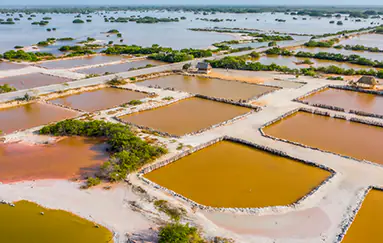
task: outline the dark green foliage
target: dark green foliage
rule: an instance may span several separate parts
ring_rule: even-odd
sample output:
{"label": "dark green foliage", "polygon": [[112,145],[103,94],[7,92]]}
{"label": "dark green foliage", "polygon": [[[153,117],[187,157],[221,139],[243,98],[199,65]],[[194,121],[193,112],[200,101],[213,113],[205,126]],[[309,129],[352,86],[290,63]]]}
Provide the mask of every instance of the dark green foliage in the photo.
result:
{"label": "dark green foliage", "polygon": [[80,19],[75,19],[75,21],[74,19],[72,23],[79,24],[85,23],[84,22],[84,21]]}
{"label": "dark green foliage", "polygon": [[277,47],[273,47],[273,48],[266,50],[266,52],[265,53],[269,55],[275,55],[292,56],[293,54],[293,52],[289,51],[289,50]]}
{"label": "dark green foliage", "polygon": [[106,138],[110,148],[110,150],[113,154],[109,161],[104,163],[98,175],[101,179],[105,179],[111,181],[118,181],[124,179],[127,174],[138,169],[147,163],[167,152],[164,148],[151,145],[134,135],[134,134],[127,125],[117,124],[97,120],[93,121],[65,120],[53,125],[49,125],[44,127],[40,130],[40,134],[48,134],[56,136],[75,136],[98,137]]}
{"label": "dark green foliage", "polygon": [[304,44],[307,47],[325,47],[329,48],[332,47],[335,43],[339,42],[339,39],[333,38],[335,39],[333,39],[326,41],[317,41],[311,40],[308,42]]}
{"label": "dark green foliage", "polygon": [[4,85],[0,85],[0,94],[2,93],[6,93],[16,91],[16,88],[13,87],[8,84],[2,84]]}
{"label": "dark green foliage", "polygon": [[24,61],[33,61],[33,62],[41,60],[41,58],[50,58],[54,56],[50,53],[38,52],[33,53],[31,52],[26,52],[22,50],[16,50],[18,51],[11,50],[9,51],[8,51],[3,54],[3,58],[10,60],[15,60],[15,61],[19,60]]}
{"label": "dark green foliage", "polygon": [[160,229],[158,243],[202,243],[204,242],[199,235],[198,232],[197,228],[193,227],[191,227],[187,224],[183,225],[179,223],[170,223],[172,224],[168,224]]}
{"label": "dark green foliage", "polygon": [[133,105],[133,106],[142,104],[143,102],[139,100],[132,100],[128,102],[129,105]]}

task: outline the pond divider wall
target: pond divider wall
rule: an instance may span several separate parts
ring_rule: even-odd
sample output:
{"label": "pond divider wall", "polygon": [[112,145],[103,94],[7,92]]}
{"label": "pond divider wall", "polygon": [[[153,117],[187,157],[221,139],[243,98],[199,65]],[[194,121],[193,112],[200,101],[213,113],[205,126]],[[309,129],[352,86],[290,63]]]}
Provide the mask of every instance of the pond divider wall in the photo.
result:
{"label": "pond divider wall", "polygon": [[293,101],[297,102],[311,106],[321,108],[337,111],[369,117],[378,118],[383,119],[383,115],[382,115],[371,113],[355,110],[344,110],[346,109],[340,107],[322,104],[315,103],[311,103],[307,101],[304,101],[303,99],[313,94],[324,90],[330,88],[334,89],[345,90],[370,94],[376,95],[383,96],[383,91],[367,90],[349,86],[338,86],[328,85],[323,87],[313,90],[308,93],[293,100]]}
{"label": "pond divider wall", "polygon": [[267,138],[271,139],[275,141],[279,141],[294,145],[295,145],[309,149],[327,153],[343,157],[344,158],[353,160],[362,163],[370,164],[376,166],[383,167],[383,164],[376,163],[366,160],[362,160],[358,159],[345,155],[340,154],[333,152],[324,150],[288,140],[281,138],[274,137],[267,134],[263,131],[264,128],[273,124],[295,113],[300,112],[305,112],[314,114],[324,116],[330,117],[336,119],[342,119],[346,121],[350,121],[383,128],[383,123],[378,122],[376,121],[364,120],[357,118],[353,118],[347,119],[347,117],[342,115],[336,115],[338,114],[333,115],[328,112],[315,109],[305,108],[297,108],[286,113],[266,123],[259,128],[261,135]]}
{"label": "pond divider wall", "polygon": [[372,190],[378,190],[383,192],[383,188],[381,187],[379,187],[371,186],[361,192],[357,194],[357,200],[356,204],[351,205],[347,207],[346,212],[340,225],[338,228],[340,232],[337,234],[335,243],[341,243],[350,227],[354,221],[361,208],[364,201],[368,193]]}
{"label": "pond divider wall", "polygon": [[[333,180],[336,174],[336,172],[328,167],[305,160],[299,159],[289,155],[287,153],[274,149],[270,147],[261,145],[237,138],[227,136],[223,136],[199,145],[165,160],[155,163],[144,168],[137,173],[138,178],[142,180],[145,183],[155,188],[166,192],[175,197],[187,202],[190,205],[206,211],[225,212],[237,213],[258,214],[272,212],[281,212],[287,209],[293,209],[298,207],[303,201],[316,192],[324,185]],[[255,208],[236,208],[214,207],[202,205],[192,200],[165,187],[159,185],[144,177],[144,175],[152,171],[172,163],[184,157],[210,146],[224,140],[239,143],[277,155],[289,159],[325,170],[332,174],[328,177],[312,190],[292,204],[286,205]]]}

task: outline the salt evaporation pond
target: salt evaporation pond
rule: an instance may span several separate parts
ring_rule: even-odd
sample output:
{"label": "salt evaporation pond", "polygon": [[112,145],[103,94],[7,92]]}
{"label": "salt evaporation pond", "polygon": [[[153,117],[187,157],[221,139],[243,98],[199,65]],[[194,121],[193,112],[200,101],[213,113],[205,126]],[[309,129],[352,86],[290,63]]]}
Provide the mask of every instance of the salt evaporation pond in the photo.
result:
{"label": "salt evaporation pond", "polygon": [[68,69],[83,66],[96,65],[111,62],[115,62],[120,61],[125,57],[121,56],[99,55],[96,56],[88,57],[77,58],[62,60],[49,61],[38,64],[38,66],[49,69]]}
{"label": "salt evaporation pond", "polygon": [[39,73],[32,73],[30,74],[22,75],[6,77],[4,78],[0,78],[0,85],[4,84],[8,84],[18,90],[28,89],[38,87],[50,85],[55,84],[61,84],[66,83],[71,81],[73,80],[65,78]]}

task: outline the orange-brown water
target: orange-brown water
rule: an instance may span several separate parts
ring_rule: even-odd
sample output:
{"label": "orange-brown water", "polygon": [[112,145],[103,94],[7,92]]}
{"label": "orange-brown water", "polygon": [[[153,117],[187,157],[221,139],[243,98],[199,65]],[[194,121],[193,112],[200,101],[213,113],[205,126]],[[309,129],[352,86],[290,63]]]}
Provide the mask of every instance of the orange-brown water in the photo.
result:
{"label": "orange-brown water", "polygon": [[54,84],[66,83],[71,81],[70,79],[59,77],[49,75],[45,75],[40,73],[31,73],[33,74],[29,74],[16,76],[1,78],[0,79],[0,85],[4,84],[8,84],[13,87],[14,87],[18,90],[33,88],[43,86]]}
{"label": "orange-brown water", "polygon": [[51,69],[66,69],[83,66],[94,65],[106,63],[111,62],[115,62],[123,59],[125,57],[119,56],[114,56],[98,55],[100,56],[87,57],[71,59],[64,60],[50,61],[39,64],[39,66],[44,68]]}
{"label": "orange-brown water", "polygon": [[342,119],[337,119],[305,112],[298,112],[263,129],[265,133],[274,137],[281,138],[291,141],[303,144],[323,150],[353,157],[360,160],[365,159],[376,163],[383,164],[383,150],[380,142],[383,136],[383,128],[354,122],[347,121]]}
{"label": "orange-brown water", "polygon": [[98,74],[113,73],[124,72],[128,71],[133,68],[140,68],[144,67],[149,64],[155,66],[161,65],[165,63],[162,62],[148,59],[149,60],[143,60],[135,61],[119,64],[110,65],[106,65],[101,67],[90,68],[88,69],[78,70],[78,72],[89,74]]}
{"label": "orange-brown water", "polygon": [[126,103],[132,100],[139,100],[145,98],[147,95],[143,93],[127,90],[115,88],[105,88],[97,90],[71,95],[56,99],[51,100],[49,101],[56,104],[60,104],[77,109],[83,110],[89,112],[93,112],[99,110],[107,109],[119,105]]}
{"label": "orange-brown water", "polygon": [[250,108],[241,107],[219,102],[217,102],[199,98],[190,98],[164,107],[136,113],[120,117],[123,120],[134,124],[152,128],[157,130],[175,135],[182,135],[200,130],[225,121],[246,113],[250,111]]}
{"label": "orange-brown water", "polygon": [[383,192],[379,190],[371,190],[366,197],[363,203],[361,208],[356,216],[354,220],[347,232],[342,242],[343,243],[348,243],[377,242],[383,242],[383,235],[381,234],[381,230],[383,227],[383,209],[382,205],[383,199]]}
{"label": "orange-brown water", "polygon": [[194,77],[178,75],[173,75],[147,80],[142,82],[138,82],[137,85],[150,86],[159,86],[162,88],[172,88],[183,91],[191,93],[204,95],[212,97],[221,98],[231,99],[232,100],[249,99],[271,91],[276,90],[276,88],[265,86],[234,81],[223,80],[211,78],[198,77]]}
{"label": "orange-brown water", "polygon": [[10,144],[0,144],[0,181],[6,183],[24,180],[49,179],[68,179],[80,176],[92,175],[96,172],[100,165],[108,159],[108,154],[106,150],[107,145],[99,139],[74,137],[61,139],[57,144],[43,145],[29,145],[20,143]]}
{"label": "orange-brown water", "polygon": [[383,96],[359,92],[329,88],[322,91],[313,94],[303,99],[305,101],[316,104],[321,104],[339,107],[343,108],[347,110],[355,110],[370,113],[376,114],[383,115]]}
{"label": "orange-brown water", "polygon": [[26,129],[58,121],[77,116],[80,113],[51,105],[39,103],[34,103],[5,109],[0,109],[0,130],[4,133],[8,133],[13,132],[17,130]]}
{"label": "orange-brown water", "polygon": [[294,203],[317,186],[329,176],[330,172],[290,159],[282,157],[241,144],[227,141],[223,141],[196,152],[177,161],[146,174],[145,177],[160,185],[170,189],[201,204],[216,207],[261,207],[283,205]]}

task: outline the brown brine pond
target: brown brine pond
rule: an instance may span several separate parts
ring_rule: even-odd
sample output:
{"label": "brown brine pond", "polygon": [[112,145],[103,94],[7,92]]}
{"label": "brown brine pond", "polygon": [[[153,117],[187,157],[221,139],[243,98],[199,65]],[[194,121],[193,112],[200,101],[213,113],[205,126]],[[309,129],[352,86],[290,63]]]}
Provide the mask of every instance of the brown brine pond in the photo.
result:
{"label": "brown brine pond", "polygon": [[1,78],[0,79],[0,85],[4,84],[8,84],[13,87],[14,87],[18,90],[33,88],[38,87],[55,84],[59,84],[68,82],[73,81],[70,79],[43,74],[39,73],[31,73],[33,74],[29,74],[16,76]]}
{"label": "brown brine pond", "polygon": [[119,105],[126,103],[132,100],[139,100],[147,97],[147,94],[139,92],[124,89],[116,88],[104,88],[96,90],[70,95],[55,99],[49,101],[55,104],[60,104],[69,107],[85,111],[90,112],[107,109]]}
{"label": "brown brine pond", "polygon": [[313,94],[302,99],[302,100],[310,103],[327,105],[328,106],[333,106],[343,108],[346,110],[354,110],[359,111],[381,115],[383,115],[383,96],[372,94],[360,92],[345,90],[330,88],[324,90]]}
{"label": "brown brine pond", "polygon": [[379,242],[383,242],[383,235],[381,234],[381,230],[383,226],[383,210],[382,206],[383,200],[383,192],[379,190],[374,189],[369,192],[366,197],[362,205],[353,222],[347,232],[342,242],[342,243],[346,243]]}
{"label": "brown brine pond", "polygon": [[153,87],[158,86],[162,88],[175,88],[173,89],[195,94],[199,94],[211,97],[228,99],[236,101],[242,99],[248,99],[259,96],[266,93],[276,90],[278,88],[267,86],[247,83],[235,81],[231,81],[212,78],[208,78],[196,76],[171,75],[158,78],[147,80],[135,84],[149,87]]}
{"label": "brown brine pond", "polygon": [[77,72],[88,74],[97,74],[114,73],[125,72],[130,70],[130,69],[146,67],[147,65],[151,65],[156,66],[164,64],[164,63],[159,61],[147,59],[148,60],[142,60],[123,63],[119,64],[107,65],[99,67],[89,68],[87,69],[77,70]]}
{"label": "brown brine pond", "polygon": [[58,121],[77,116],[79,113],[70,110],[47,104],[39,103],[33,103],[29,104],[5,109],[0,109],[0,130],[4,133],[9,133],[18,130],[26,129]]}
{"label": "brown brine pond", "polygon": [[20,143],[0,144],[0,181],[6,183],[24,180],[49,179],[69,179],[77,177],[82,177],[93,175],[98,169],[100,165],[108,159],[108,154],[106,151],[107,145],[102,140],[93,138],[69,137],[61,140],[56,143],[47,145],[31,145]]}
{"label": "brown brine pond", "polygon": [[174,162],[144,175],[148,179],[156,183],[203,205],[217,207],[261,207],[287,205],[295,202],[311,191],[332,174],[328,171],[287,158],[242,144],[228,141],[221,141],[206,148],[193,153]]}
{"label": "brown brine pond", "polygon": [[361,160],[365,159],[376,163],[383,164],[383,151],[380,142],[383,136],[383,128],[381,127],[363,124],[335,118],[299,111],[263,129],[266,134],[275,137],[295,142],[326,151],[348,156]]}
{"label": "brown brine pond", "polygon": [[240,115],[242,115],[250,111],[251,109],[219,102],[198,98],[189,98],[169,105],[154,109],[141,112],[138,112],[119,117],[123,121],[142,126],[151,128],[162,132],[166,132],[170,134],[180,136],[188,133],[195,132],[208,127],[231,119]]}
{"label": "brown brine pond", "polygon": [[115,62],[125,59],[123,58],[125,57],[119,56],[97,55],[99,56],[88,57],[69,59],[63,60],[49,61],[38,64],[38,66],[49,69],[68,69],[83,66],[96,65],[111,62]]}

